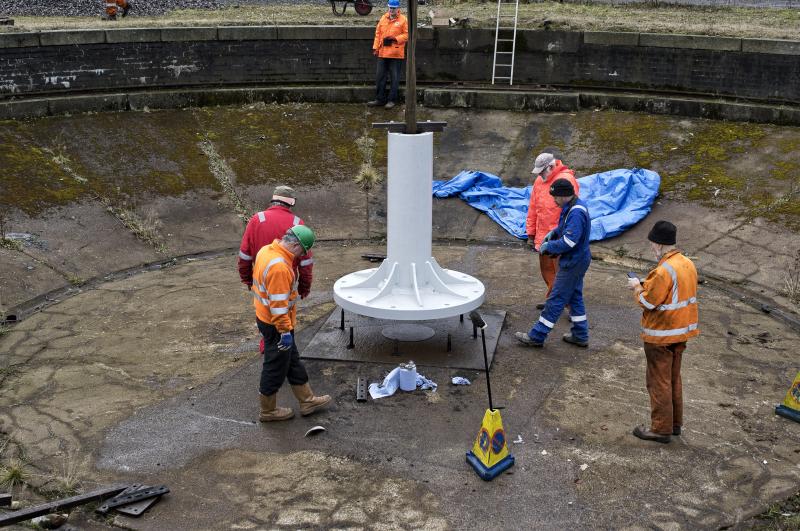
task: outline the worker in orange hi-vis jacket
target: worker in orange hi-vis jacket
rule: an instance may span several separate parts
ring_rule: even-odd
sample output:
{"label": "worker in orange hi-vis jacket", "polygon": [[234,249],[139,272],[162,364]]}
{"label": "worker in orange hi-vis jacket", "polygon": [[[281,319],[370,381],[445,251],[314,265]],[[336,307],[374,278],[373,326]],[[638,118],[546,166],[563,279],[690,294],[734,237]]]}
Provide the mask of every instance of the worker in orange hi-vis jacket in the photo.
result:
{"label": "worker in orange hi-vis jacket", "polygon": [[332,402],[329,395],[316,396],[310,387],[308,374],[302,362],[294,339],[298,297],[296,277],[293,263],[300,256],[307,253],[316,241],[313,231],[304,225],[295,225],[288,229],[280,240],[276,240],[259,251],[254,262],[252,289],[257,325],[265,341],[264,359],[259,388],[261,409],[260,422],[288,420],[294,416],[292,409],[277,406],[277,392],[285,380],[289,381],[293,392],[299,403],[301,416],[309,415]]}
{"label": "worker in orange hi-vis jacket", "polygon": [[[399,12],[400,0],[388,0],[388,12],[381,17],[376,27],[372,49],[374,54],[378,59],[376,77],[376,94],[375,99],[369,102],[367,106],[383,106],[387,109],[393,108],[398,101],[401,66],[405,55],[405,47],[409,36],[407,18]],[[390,80],[390,90],[387,98],[385,89],[387,76]]]}
{"label": "worker in orange hi-vis jacket", "polygon": [[646,387],[650,396],[651,412],[651,427],[637,426],[632,433],[640,439],[662,443],[669,443],[672,436],[681,436],[683,421],[683,401],[681,371],[682,356],[688,340],[699,335],[697,291],[697,271],[692,261],[676,248],[677,228],[670,222],[661,220],[655,224],[648,235],[652,250],[658,263],[643,282],[634,277],[629,278],[627,286],[634,291],[636,303],[642,308],[641,332],[646,360]]}
{"label": "worker in orange hi-vis jacket", "polygon": [[106,18],[108,20],[116,20],[118,14],[124,18],[128,13],[131,7],[131,2],[127,0],[105,0]]}

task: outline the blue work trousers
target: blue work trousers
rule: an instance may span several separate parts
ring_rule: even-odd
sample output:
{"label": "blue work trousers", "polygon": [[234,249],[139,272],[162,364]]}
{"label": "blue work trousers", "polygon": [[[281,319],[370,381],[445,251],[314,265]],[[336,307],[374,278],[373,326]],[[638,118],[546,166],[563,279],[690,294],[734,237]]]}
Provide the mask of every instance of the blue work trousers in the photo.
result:
{"label": "blue work trousers", "polygon": [[[398,96],[401,68],[403,60],[391,58],[377,58],[376,100],[381,104],[388,102],[398,103]],[[387,101],[385,90],[386,86],[387,76],[390,78],[390,92]]]}
{"label": "blue work trousers", "polygon": [[573,337],[580,341],[588,341],[588,325],[582,291],[584,275],[588,269],[590,262],[574,264],[567,268],[559,267],[557,272],[552,290],[546,301],[540,317],[528,334],[531,339],[538,342],[544,342],[550,332],[560,317],[565,306],[569,306],[569,312],[572,323],[571,332]]}

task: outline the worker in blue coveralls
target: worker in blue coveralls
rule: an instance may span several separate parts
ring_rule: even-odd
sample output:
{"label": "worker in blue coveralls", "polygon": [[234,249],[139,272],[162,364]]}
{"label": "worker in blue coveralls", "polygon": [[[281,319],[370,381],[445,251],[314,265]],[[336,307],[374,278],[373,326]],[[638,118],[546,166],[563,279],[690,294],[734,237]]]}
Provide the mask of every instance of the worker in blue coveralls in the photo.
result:
{"label": "worker in blue coveralls", "polygon": [[583,280],[591,261],[589,242],[591,224],[587,205],[575,195],[573,185],[567,179],[557,179],[551,185],[550,192],[556,204],[562,208],[558,226],[549,233],[540,247],[540,253],[558,256],[558,267],[552,291],[546,300],[544,308],[539,319],[529,332],[516,332],[515,336],[522,344],[532,347],[542,347],[545,340],[559,318],[565,306],[569,306],[569,313],[572,324],[571,333],[565,334],[562,339],[566,342],[584,348],[588,346],[588,324],[583,297]]}

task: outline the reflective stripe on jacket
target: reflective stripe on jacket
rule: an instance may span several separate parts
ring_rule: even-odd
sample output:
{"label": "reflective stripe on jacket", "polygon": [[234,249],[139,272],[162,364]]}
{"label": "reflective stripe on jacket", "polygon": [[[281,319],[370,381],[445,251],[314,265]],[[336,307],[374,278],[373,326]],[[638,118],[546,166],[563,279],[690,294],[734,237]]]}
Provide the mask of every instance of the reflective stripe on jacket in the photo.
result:
{"label": "reflective stripe on jacket", "polygon": [[591,262],[591,254],[589,240],[591,229],[590,216],[586,205],[580,198],[576,198],[562,207],[561,213],[558,224],[548,245],[548,252],[559,256],[558,268],[568,268],[577,264],[587,264]]}
{"label": "reflective stripe on jacket", "polygon": [[661,344],[670,344],[684,342],[690,338],[698,335],[697,274],[694,264],[676,249],[663,255],[657,267],[650,272],[642,284],[643,290],[636,290],[635,294],[637,302],[643,309],[641,324],[642,328],[641,337],[646,343]]}
{"label": "reflective stripe on jacket", "polygon": [[[253,261],[261,248],[270,244],[277,239],[281,239],[287,230],[293,226],[305,224],[303,220],[294,214],[290,208],[282,205],[275,205],[252,216],[248,223],[243,235],[238,256],[238,266],[240,277],[243,283],[251,284],[253,276]],[[310,250],[306,255],[301,256],[294,264],[295,272],[299,276],[298,289],[301,294],[307,294],[310,290],[313,277],[313,255]]]}
{"label": "reflective stripe on jacket", "polygon": [[[372,49],[378,51],[378,57],[383,58],[388,58],[403,59],[405,56],[405,44],[408,39],[408,23],[406,17],[398,11],[395,19],[390,19],[388,12],[382,16],[377,25]],[[387,37],[394,37],[397,41],[389,45],[383,45],[383,39]]]}
{"label": "reflective stripe on jacket", "polygon": [[557,227],[562,209],[555,202],[550,193],[550,187],[556,179],[563,178],[571,182],[575,191],[575,195],[579,196],[579,185],[574,176],[574,172],[565,166],[561,160],[556,160],[555,165],[546,181],[541,176],[537,176],[532,187],[526,222],[526,232],[528,236],[534,239],[536,249],[538,249],[547,233]]}
{"label": "reflective stripe on jacket", "polygon": [[254,266],[252,291],[254,298],[254,305],[258,319],[265,323],[275,326],[280,333],[289,332],[295,328],[296,318],[296,309],[295,305],[297,294],[295,283],[295,276],[292,266],[294,256],[280,244],[280,240],[276,240],[271,244],[262,248],[257,254]]}

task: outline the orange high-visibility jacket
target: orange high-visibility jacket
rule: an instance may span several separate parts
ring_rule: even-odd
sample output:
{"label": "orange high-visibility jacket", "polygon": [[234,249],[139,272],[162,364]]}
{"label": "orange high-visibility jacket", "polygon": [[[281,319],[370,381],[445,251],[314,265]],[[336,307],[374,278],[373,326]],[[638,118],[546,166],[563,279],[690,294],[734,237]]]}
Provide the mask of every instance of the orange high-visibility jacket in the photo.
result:
{"label": "orange high-visibility jacket", "polygon": [[280,334],[291,331],[295,328],[296,318],[296,308],[295,304],[297,296],[295,276],[293,269],[294,255],[280,245],[280,240],[276,240],[262,248],[257,254],[253,270],[253,285],[254,305],[258,319],[265,323],[275,326]]}
{"label": "orange high-visibility jacket", "polygon": [[[405,44],[408,39],[408,23],[406,17],[398,11],[396,18],[392,20],[387,12],[382,16],[377,25],[372,50],[378,50],[378,57],[383,58],[388,58],[403,59],[405,56]],[[394,37],[397,41],[385,47],[383,41],[385,37]]]}
{"label": "orange high-visibility jacket", "polygon": [[684,342],[690,338],[698,335],[697,274],[694,264],[676,249],[663,255],[656,268],[652,270],[642,284],[643,289],[637,289],[635,293],[637,302],[644,309],[641,321],[642,331],[641,336],[644,342],[656,344],[670,344]]}
{"label": "orange high-visibility jacket", "polygon": [[574,187],[575,195],[579,195],[579,185],[574,176],[574,172],[564,165],[561,160],[555,160],[555,165],[547,180],[543,180],[541,176],[537,176],[532,187],[526,222],[526,232],[529,237],[534,239],[535,248],[538,249],[547,233],[554,229],[558,224],[562,208],[557,205],[550,193],[550,187],[555,180],[562,178],[569,180]]}

